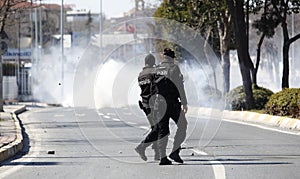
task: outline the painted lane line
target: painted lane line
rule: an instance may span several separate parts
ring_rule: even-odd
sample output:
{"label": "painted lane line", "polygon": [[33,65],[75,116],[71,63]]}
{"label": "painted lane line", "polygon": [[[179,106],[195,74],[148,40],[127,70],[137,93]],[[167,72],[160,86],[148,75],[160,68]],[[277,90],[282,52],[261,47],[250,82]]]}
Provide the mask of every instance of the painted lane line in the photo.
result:
{"label": "painted lane line", "polygon": [[100,116],[103,116],[105,114],[98,112],[99,117]]}
{"label": "painted lane line", "polygon": [[149,127],[143,126],[139,126],[139,128],[147,130],[149,129]]}
{"label": "painted lane line", "polygon": [[64,117],[66,115],[60,114],[55,114],[54,117]]}
{"label": "painted lane line", "polygon": [[[215,176],[215,179],[225,179],[226,177],[225,171],[225,167],[223,166],[221,162],[217,161],[210,161],[208,162],[212,164],[213,171]],[[191,150],[200,155],[202,155],[207,156],[208,154],[204,152],[197,149],[191,149]]]}
{"label": "painted lane line", "polygon": [[293,132],[285,131],[278,129],[273,128],[259,125],[260,124],[253,124],[245,122],[232,120],[228,119],[221,119],[227,122],[235,123],[239,124],[246,125],[259,128],[261,129],[268,130],[276,132],[277,132],[293,135],[298,135],[299,137],[300,133],[300,132]]}
{"label": "painted lane line", "polygon": [[[210,161],[208,162],[212,164],[212,166],[215,178],[216,179],[226,179],[225,168],[222,164],[221,162],[217,161]],[[200,155],[203,155],[205,156],[209,155],[205,152],[197,149],[189,149],[196,153]],[[170,138],[168,139],[174,143],[174,138]],[[184,144],[183,142],[182,146],[186,146],[185,142]]]}
{"label": "painted lane line", "polygon": [[111,120],[118,121],[122,121],[120,119],[114,118]]}
{"label": "painted lane line", "polygon": [[138,123],[131,122],[127,122],[127,124],[132,125],[136,125]]}
{"label": "painted lane line", "polygon": [[114,113],[106,113],[106,115],[112,116],[116,116],[116,114]]}
{"label": "painted lane line", "polygon": [[107,119],[109,119],[111,117],[109,116],[104,115],[103,117]]}
{"label": "painted lane line", "polygon": [[86,116],[86,114],[77,114],[74,116],[82,117]]}

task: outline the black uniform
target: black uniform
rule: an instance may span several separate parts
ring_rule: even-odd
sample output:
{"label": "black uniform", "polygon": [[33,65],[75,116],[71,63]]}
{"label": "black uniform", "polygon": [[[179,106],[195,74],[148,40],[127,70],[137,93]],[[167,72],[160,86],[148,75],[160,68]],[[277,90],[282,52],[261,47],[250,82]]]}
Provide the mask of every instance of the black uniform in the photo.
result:
{"label": "black uniform", "polygon": [[184,113],[181,108],[181,105],[187,105],[187,101],[184,89],[183,77],[178,66],[174,64],[173,59],[167,59],[159,65],[156,69],[156,76],[157,74],[156,82],[158,90],[158,96],[156,100],[156,104],[158,105],[158,113],[157,118],[159,121],[158,125],[159,129],[158,136],[158,142],[160,155],[161,159],[166,157],[166,148],[168,140],[169,130],[169,119],[172,118],[177,125],[178,128],[175,135],[172,152],[178,151],[178,154],[184,139],[185,141],[187,126],[187,121]]}
{"label": "black uniform", "polygon": [[157,89],[154,83],[155,73],[155,69],[156,68],[147,66],[143,68],[142,73],[141,71],[138,78],[138,82],[141,89],[141,93],[140,95],[142,98],[142,102],[139,104],[147,116],[147,118],[151,126],[151,131],[141,143],[142,146],[143,144],[143,148],[149,146],[153,143],[152,147],[155,151],[156,155],[158,155],[157,143],[158,133],[157,122],[153,109],[155,96],[153,96],[157,93]]}

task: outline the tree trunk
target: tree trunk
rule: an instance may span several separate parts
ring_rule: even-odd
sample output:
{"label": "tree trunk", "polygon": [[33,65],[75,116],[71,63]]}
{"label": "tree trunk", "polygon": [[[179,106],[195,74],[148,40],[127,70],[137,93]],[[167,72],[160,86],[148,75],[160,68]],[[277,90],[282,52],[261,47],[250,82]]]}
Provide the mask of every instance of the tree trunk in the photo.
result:
{"label": "tree trunk", "polygon": [[230,62],[229,51],[228,49],[225,53],[221,53],[222,69],[224,78],[223,85],[223,96],[229,92],[230,86]]}
{"label": "tree trunk", "polygon": [[289,43],[287,43],[289,39],[289,36],[287,27],[287,23],[284,21],[282,21],[281,26],[282,26],[283,38],[284,39],[283,46],[283,68],[282,85],[282,89],[287,88],[289,88],[289,45],[290,47]]}
{"label": "tree trunk", "polygon": [[254,101],[252,89],[252,85],[250,69],[253,68],[253,64],[251,60],[249,55],[248,48],[246,30],[245,16],[244,15],[243,1],[239,0],[227,0],[228,5],[232,16],[233,17],[234,27],[234,31],[236,39],[237,50],[240,67],[243,83],[243,88],[245,93],[246,99],[246,104],[245,108],[248,109],[252,109],[254,105]]}
{"label": "tree trunk", "polygon": [[283,69],[282,84],[282,89],[287,88],[289,88],[289,46],[288,44],[284,44],[283,49]]}
{"label": "tree trunk", "polygon": [[263,41],[265,37],[265,36],[264,32],[261,37],[257,46],[257,58],[255,67],[253,71],[252,78],[252,82],[256,87],[257,85],[257,74],[259,66],[260,60],[261,48]]}
{"label": "tree trunk", "polygon": [[220,13],[220,20],[217,21],[218,30],[220,49],[221,62],[222,66],[223,78],[223,96],[224,96],[229,92],[230,88],[230,62],[229,49],[232,31],[231,24],[232,26],[231,20],[231,16],[228,10],[225,11]]}
{"label": "tree trunk", "polygon": [[300,34],[298,34],[295,36],[291,38],[289,38],[288,34],[287,25],[286,23],[282,23],[283,34],[284,36],[283,53],[283,68],[282,85],[282,89],[287,88],[289,88],[289,53],[290,45],[294,42],[300,38]]}
{"label": "tree trunk", "polygon": [[0,56],[0,112],[4,112],[3,106],[4,102],[3,95],[3,72],[2,57],[2,53]]}
{"label": "tree trunk", "polygon": [[210,45],[208,43],[209,40],[208,40],[210,36],[210,33],[212,29],[212,27],[209,27],[206,31],[206,36],[204,44],[204,51],[207,61],[207,62],[212,69],[213,74],[212,74],[213,76],[213,78],[215,91],[216,94],[216,90],[218,89],[217,83],[216,72],[215,68],[216,70],[216,64],[210,62],[212,61],[208,60],[210,59],[209,53],[207,51],[208,47],[206,46]]}

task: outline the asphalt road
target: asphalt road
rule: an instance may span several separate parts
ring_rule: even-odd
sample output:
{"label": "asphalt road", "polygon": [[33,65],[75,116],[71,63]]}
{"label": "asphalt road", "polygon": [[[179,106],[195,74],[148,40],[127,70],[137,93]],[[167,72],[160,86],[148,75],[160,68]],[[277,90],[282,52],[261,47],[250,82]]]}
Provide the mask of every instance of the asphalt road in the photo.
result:
{"label": "asphalt road", "polygon": [[[153,152],[151,148],[147,149],[148,162],[144,162],[138,156],[133,149],[143,138],[147,132],[148,124],[141,111],[135,107],[131,107],[118,109],[108,108],[98,110],[85,108],[32,108],[19,116],[28,135],[27,146],[22,154],[11,160],[1,164],[0,171],[0,178],[7,178],[11,179],[20,178],[107,178],[111,179],[130,178],[201,178],[206,179],[236,178],[240,179],[249,178],[300,178],[300,136],[267,130],[251,126],[223,121],[219,118],[188,117],[189,125],[187,138],[181,155],[185,162],[181,165],[175,163],[171,166],[159,166],[157,162],[153,160]],[[169,148],[171,148],[173,132],[170,137]],[[175,125],[171,123],[171,130],[176,131]]]}

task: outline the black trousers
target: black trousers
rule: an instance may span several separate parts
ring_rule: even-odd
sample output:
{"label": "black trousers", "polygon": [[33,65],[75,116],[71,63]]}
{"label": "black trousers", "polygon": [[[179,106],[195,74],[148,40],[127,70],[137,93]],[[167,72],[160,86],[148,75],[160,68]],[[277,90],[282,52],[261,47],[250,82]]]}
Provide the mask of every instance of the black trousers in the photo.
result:
{"label": "black trousers", "polygon": [[168,141],[168,137],[170,133],[169,126],[169,122],[170,118],[176,123],[177,127],[177,129],[174,140],[172,152],[177,151],[181,148],[181,145],[185,139],[186,138],[187,122],[185,115],[182,109],[181,108],[181,103],[178,101],[170,101],[166,100],[166,102],[159,102],[158,107],[158,111],[157,117],[159,121],[158,124],[158,144],[161,157],[162,158],[166,156],[166,149]]}

